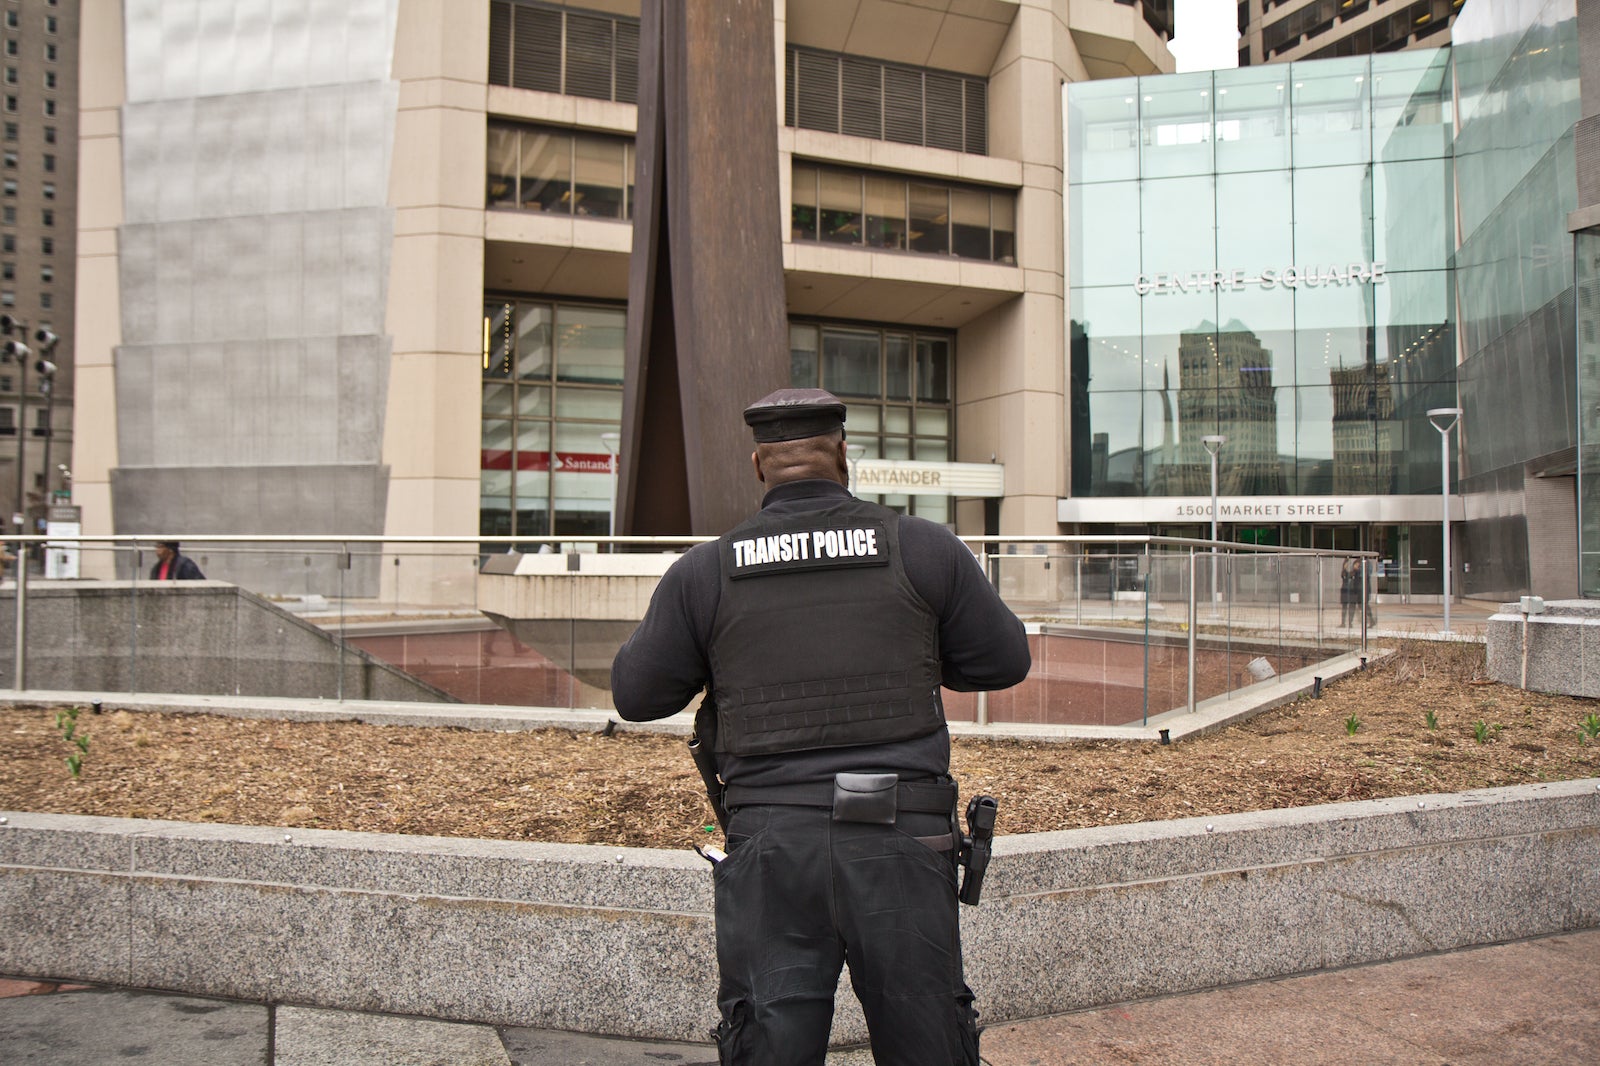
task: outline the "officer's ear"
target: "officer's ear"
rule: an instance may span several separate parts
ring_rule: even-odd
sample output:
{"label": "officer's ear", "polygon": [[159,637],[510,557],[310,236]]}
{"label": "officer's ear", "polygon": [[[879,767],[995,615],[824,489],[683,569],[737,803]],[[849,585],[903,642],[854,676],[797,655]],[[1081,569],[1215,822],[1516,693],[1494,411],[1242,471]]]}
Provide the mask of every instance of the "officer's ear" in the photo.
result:
{"label": "officer's ear", "polygon": [[751,456],[752,464],[758,481],[765,483],[765,477],[761,467],[759,456],[759,451],[752,451]]}

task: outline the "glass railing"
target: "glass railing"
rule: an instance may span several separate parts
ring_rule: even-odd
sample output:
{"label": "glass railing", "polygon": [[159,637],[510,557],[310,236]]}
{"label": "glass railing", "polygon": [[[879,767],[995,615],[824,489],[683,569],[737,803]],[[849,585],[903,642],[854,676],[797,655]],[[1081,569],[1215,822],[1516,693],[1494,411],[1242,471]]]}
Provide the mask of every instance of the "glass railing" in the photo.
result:
{"label": "glass railing", "polygon": [[[697,538],[394,538],[378,541],[321,536],[190,537],[180,547],[206,581],[157,580],[161,559],[154,537],[15,538],[10,550],[26,545],[23,581],[12,563],[0,591],[0,686],[26,691],[174,694],[349,701],[452,702],[521,707],[610,709],[609,668],[616,651],[641,618],[661,572]],[[1026,682],[1000,693],[945,693],[950,720],[1098,726],[1143,725],[1365,646],[1367,619],[1360,605],[1372,556],[1157,538],[967,538],[978,564],[1028,628],[1034,666]]]}

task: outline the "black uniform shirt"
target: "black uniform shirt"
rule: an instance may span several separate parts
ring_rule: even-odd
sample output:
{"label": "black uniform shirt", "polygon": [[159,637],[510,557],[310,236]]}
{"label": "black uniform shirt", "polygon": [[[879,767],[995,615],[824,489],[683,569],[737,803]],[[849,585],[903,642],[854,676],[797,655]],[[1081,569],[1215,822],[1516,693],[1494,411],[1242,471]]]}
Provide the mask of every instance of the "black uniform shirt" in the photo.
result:
{"label": "black uniform shirt", "polygon": [[[920,519],[900,519],[901,558],[910,582],[938,618],[943,685],[957,691],[1006,688],[1025,679],[1032,661],[1022,624],[1000,599],[967,547],[945,527]],[[612,666],[612,693],[620,716],[633,722],[664,718],[683,710],[710,680],[708,649],[721,590],[718,543],[696,545],[664,574],[641,625],[619,651]],[[947,730],[909,741],[758,756],[719,755],[719,769],[724,781],[748,786],[828,781],[840,771],[898,772],[906,780],[948,773],[949,743]],[[765,494],[763,512],[794,514],[831,507],[850,495],[843,486],[828,480],[803,480],[777,486]]]}

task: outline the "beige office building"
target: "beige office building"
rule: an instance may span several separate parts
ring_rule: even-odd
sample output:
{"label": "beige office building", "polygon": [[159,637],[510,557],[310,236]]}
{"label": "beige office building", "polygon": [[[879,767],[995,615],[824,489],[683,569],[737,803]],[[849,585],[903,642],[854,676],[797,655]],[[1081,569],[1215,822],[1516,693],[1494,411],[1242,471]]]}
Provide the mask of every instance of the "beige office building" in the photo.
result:
{"label": "beige office building", "polygon": [[1449,29],[1466,0],[1238,0],[1238,29],[1240,34],[1238,66],[1388,52],[1416,48],[1433,48],[1451,43]]}
{"label": "beige office building", "polygon": [[[75,481],[86,533],[328,532],[372,539],[404,535],[594,536],[605,533],[611,499],[608,451],[620,418],[632,196],[638,1],[364,0],[333,4],[197,4],[175,0],[84,0],[78,281]],[[1170,71],[1171,4],[1081,0],[774,0],[770,40],[779,79],[774,116],[793,383],[829,386],[850,402],[850,434],[882,500],[970,532],[1054,533],[1066,479],[1062,102],[1064,82]],[[359,566],[348,592],[461,602],[461,570],[406,590]],[[217,573],[271,591],[273,570],[239,558]],[[926,470],[949,474],[935,495]]]}

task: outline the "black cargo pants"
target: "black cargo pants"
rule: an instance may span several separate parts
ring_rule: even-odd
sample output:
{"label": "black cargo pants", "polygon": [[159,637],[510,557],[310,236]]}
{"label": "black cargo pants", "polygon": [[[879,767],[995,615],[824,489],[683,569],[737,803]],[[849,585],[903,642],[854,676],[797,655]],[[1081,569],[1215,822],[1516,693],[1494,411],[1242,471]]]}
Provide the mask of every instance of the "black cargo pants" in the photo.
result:
{"label": "black cargo pants", "polygon": [[734,812],[728,828],[729,856],[715,870],[715,907],[722,1021],[717,1031],[723,1066],[819,1066],[824,1061],[841,964],[849,965],[852,986],[864,1009],[877,1066],[978,1066],[978,1037],[972,993],[963,980],[954,849],[936,850],[915,838],[949,834],[952,820],[943,815],[902,812],[895,826],[832,821],[828,808],[750,805]]}

